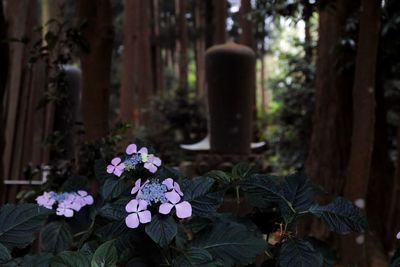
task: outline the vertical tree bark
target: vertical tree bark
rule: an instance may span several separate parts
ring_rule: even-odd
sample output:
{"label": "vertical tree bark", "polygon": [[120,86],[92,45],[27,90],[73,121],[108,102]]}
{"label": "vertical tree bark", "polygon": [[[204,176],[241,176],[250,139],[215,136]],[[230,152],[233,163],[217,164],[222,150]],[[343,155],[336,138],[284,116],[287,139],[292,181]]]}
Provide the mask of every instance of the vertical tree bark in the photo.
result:
{"label": "vertical tree bark", "polygon": [[88,20],[88,26],[83,33],[84,37],[88,40],[90,47],[89,53],[81,55],[82,73],[82,98],[81,102],[83,122],[85,129],[85,140],[90,141],[106,136],[109,130],[108,120],[109,108],[109,94],[112,49],[114,34],[113,30],[111,1],[107,0],[85,0],[79,2],[79,10],[80,18]]}
{"label": "vertical tree bark", "polygon": [[[4,100],[5,98],[6,84],[8,76],[9,56],[9,50],[8,43],[4,42],[0,44],[0,100],[0,155],[4,155],[3,154],[5,143],[5,105]],[[0,1],[0,40],[7,38],[7,26],[4,14],[3,1]],[[3,161],[0,157],[0,195],[3,195],[3,184],[4,174]]]}
{"label": "vertical tree bark", "polygon": [[126,122],[132,122],[137,125],[143,122],[143,112],[148,107],[152,93],[153,81],[151,69],[150,26],[150,1],[134,0],[124,0],[124,22],[123,26],[124,38],[124,47],[122,61],[122,78],[120,98],[120,115],[122,120]]}
{"label": "vertical tree bark", "polygon": [[255,50],[254,36],[253,31],[253,23],[249,20],[248,16],[250,13],[252,9],[251,4],[251,0],[241,0],[240,15],[240,20],[241,33],[239,37],[239,43],[250,47]]}
{"label": "vertical tree bark", "polygon": [[226,30],[227,8],[227,0],[205,0],[206,4],[206,16],[205,35],[206,49],[216,44],[222,44],[226,42],[227,35]]}
{"label": "vertical tree bark", "polygon": [[357,9],[358,5],[357,1],[337,0],[333,2],[334,7],[326,6],[321,9],[319,13],[319,35],[316,68],[316,88],[315,97],[316,105],[314,113],[314,119],[313,128],[306,168],[307,173],[316,183],[320,185],[328,192],[336,195],[341,194],[343,188],[349,152],[352,126],[352,95],[353,71],[350,69],[338,69],[346,63],[353,61],[354,55],[347,53],[337,54],[336,47],[340,39],[344,35],[346,19]]}
{"label": "vertical tree bark", "polygon": [[187,91],[188,87],[188,58],[187,54],[188,42],[188,37],[186,17],[186,0],[175,0],[175,13],[177,20],[178,28],[177,26],[178,34],[177,33],[178,38],[176,44],[176,53],[178,65],[178,76],[179,78],[178,89]]}
{"label": "vertical tree bark", "polygon": [[197,95],[201,97],[205,95],[205,14],[205,6],[206,2],[203,0],[196,0],[195,5],[195,18],[196,34],[197,32],[196,39],[195,49],[196,53],[196,87]]}
{"label": "vertical tree bark", "polygon": [[[164,87],[163,66],[161,48],[159,41],[153,44],[152,54],[154,55],[152,59],[153,65],[152,67],[155,79],[155,92],[162,94]],[[158,40],[160,36],[160,0],[153,0],[152,5],[153,34],[154,39]]]}
{"label": "vertical tree bark", "polygon": [[[360,199],[366,199],[367,190],[370,172],[375,128],[375,96],[374,96],[376,64],[379,39],[380,10],[381,4],[381,0],[363,0],[362,5],[356,62],[355,79],[353,91],[353,129],[351,143],[351,148],[346,182],[344,190],[344,195],[349,199],[353,201]],[[364,246],[356,243],[354,238],[345,238],[343,253],[343,258],[347,264],[365,264],[367,256],[362,254]]]}

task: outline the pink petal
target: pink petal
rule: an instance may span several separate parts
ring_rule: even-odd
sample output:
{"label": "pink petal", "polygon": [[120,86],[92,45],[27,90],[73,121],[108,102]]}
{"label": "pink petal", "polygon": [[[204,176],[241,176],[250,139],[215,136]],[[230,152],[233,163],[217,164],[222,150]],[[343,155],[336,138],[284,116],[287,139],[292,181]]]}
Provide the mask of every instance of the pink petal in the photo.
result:
{"label": "pink petal", "polygon": [[178,183],[175,182],[174,185],[174,190],[181,196],[183,196],[183,194]]}
{"label": "pink petal", "polygon": [[137,146],[135,144],[131,144],[127,147],[126,152],[126,154],[131,155],[135,153],[137,153]]}
{"label": "pink petal", "polygon": [[117,165],[121,162],[121,158],[117,157],[113,159],[112,158],[112,162],[111,160],[112,165],[116,166]]}
{"label": "pink petal", "polygon": [[88,195],[88,193],[87,192],[83,190],[80,190],[76,192],[81,196],[83,196],[83,197]]}
{"label": "pink petal", "polygon": [[153,164],[157,166],[160,166],[161,164],[161,159],[157,157],[153,156],[151,161],[152,161]]}
{"label": "pink petal", "polygon": [[159,208],[159,213],[164,214],[165,214],[165,215],[170,213],[173,207],[174,206],[170,203],[164,203],[160,205]]}
{"label": "pink petal", "polygon": [[139,204],[138,200],[134,199],[130,201],[129,201],[125,208],[126,211],[129,212],[137,212],[138,208],[138,204]]}
{"label": "pink petal", "polygon": [[173,188],[173,184],[174,182],[172,178],[168,178],[166,179],[161,183],[166,186],[168,190],[169,190]]}
{"label": "pink petal", "polygon": [[84,197],[84,200],[85,204],[90,205],[91,205],[95,202],[94,201],[93,197],[89,195],[89,196]]}
{"label": "pink petal", "polygon": [[396,239],[400,240],[400,232],[398,232],[396,236]]}
{"label": "pink petal", "polygon": [[192,214],[192,207],[190,203],[186,201],[184,201],[180,203],[176,205],[175,204],[176,212],[177,217],[182,219],[190,217]]}
{"label": "pink petal", "polygon": [[116,167],[112,165],[108,165],[107,168],[107,173],[111,174],[112,173],[114,172],[115,168]]}
{"label": "pink petal", "polygon": [[147,207],[148,203],[144,200],[139,200],[138,206],[139,204],[138,211],[142,211],[147,209]]}
{"label": "pink petal", "polygon": [[127,226],[127,227],[132,228],[137,228],[139,225],[139,219],[137,213],[133,213],[129,215],[128,215],[125,220],[125,222]]}
{"label": "pink petal", "polygon": [[151,221],[151,215],[150,211],[146,210],[142,211],[138,213],[140,223],[147,223]]}
{"label": "pink petal", "polygon": [[178,193],[174,192],[176,191],[173,191],[165,193],[165,196],[169,202],[170,201],[173,205],[174,204],[178,203],[181,199],[181,198]]}
{"label": "pink petal", "polygon": [[148,149],[146,147],[142,147],[138,152],[138,153],[143,154],[148,154]]}
{"label": "pink petal", "polygon": [[119,177],[122,175],[123,171],[124,170],[115,169],[114,172],[115,175]]}
{"label": "pink petal", "polygon": [[126,164],[122,163],[118,165],[117,164],[116,169],[123,171],[125,169],[125,165]]}
{"label": "pink petal", "polygon": [[155,173],[157,170],[157,168],[154,164],[146,162],[144,165],[144,168],[148,169],[151,173]]}
{"label": "pink petal", "polygon": [[139,180],[136,180],[135,185],[132,189],[131,192],[131,194],[134,194],[138,192],[140,188],[141,183],[141,179],[137,179]]}

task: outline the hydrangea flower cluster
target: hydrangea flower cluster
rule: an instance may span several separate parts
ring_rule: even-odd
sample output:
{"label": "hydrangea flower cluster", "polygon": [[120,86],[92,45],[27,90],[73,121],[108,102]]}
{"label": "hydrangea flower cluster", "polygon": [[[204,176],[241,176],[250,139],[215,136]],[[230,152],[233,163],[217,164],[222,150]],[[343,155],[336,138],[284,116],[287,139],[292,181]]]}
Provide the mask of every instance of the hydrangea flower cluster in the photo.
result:
{"label": "hydrangea flower cluster", "polygon": [[92,205],[94,202],[94,198],[85,191],[81,190],[76,192],[69,192],[57,193],[52,191],[50,192],[45,192],[41,195],[36,198],[37,205],[44,207],[48,209],[53,209],[53,206],[56,202],[58,205],[56,209],[56,214],[60,216],[71,217],[74,215],[74,211],[78,212],[82,208],[87,205]]}
{"label": "hydrangea flower cluster", "polygon": [[126,206],[126,211],[130,214],[125,218],[126,225],[130,228],[137,228],[141,223],[144,224],[151,221],[151,212],[147,209],[149,206],[158,205],[158,212],[165,215],[169,214],[175,208],[177,217],[181,219],[187,218],[192,215],[192,207],[190,203],[186,201],[181,201],[181,197],[184,195],[180,188],[179,184],[171,178],[168,178],[161,182],[158,180],[147,180],[142,184],[141,178],[135,182],[135,186],[131,189],[131,194],[136,195],[135,199],[131,200]]}
{"label": "hydrangea flower cluster", "polygon": [[119,157],[112,159],[111,164],[107,166],[107,172],[116,176],[120,177],[124,171],[129,171],[137,168],[141,164],[148,170],[152,173],[155,173],[160,165],[161,167],[161,162],[160,158],[148,153],[148,149],[145,147],[140,148],[139,151],[136,144],[130,144],[126,149],[126,154],[123,160]]}

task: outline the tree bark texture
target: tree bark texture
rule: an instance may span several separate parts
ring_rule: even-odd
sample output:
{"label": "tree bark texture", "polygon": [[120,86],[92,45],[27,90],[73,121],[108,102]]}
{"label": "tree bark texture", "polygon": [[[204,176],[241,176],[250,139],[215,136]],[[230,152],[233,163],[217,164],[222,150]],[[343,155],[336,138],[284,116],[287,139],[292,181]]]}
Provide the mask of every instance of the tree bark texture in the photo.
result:
{"label": "tree bark texture", "polygon": [[123,121],[133,123],[137,125],[141,124],[144,119],[143,115],[150,102],[153,88],[153,80],[151,68],[151,59],[150,36],[151,32],[150,13],[150,1],[134,0],[124,0],[124,21],[123,25],[124,41],[123,40],[124,47],[122,61],[122,79],[120,97],[120,116]]}
{"label": "tree bark texture", "polygon": [[178,65],[178,77],[179,81],[178,85],[178,89],[188,91],[188,54],[187,56],[188,50],[188,33],[186,17],[186,0],[175,0],[175,14],[177,18],[178,24],[177,30],[178,34],[177,33],[178,38],[176,44],[176,53]]}
{"label": "tree bark texture", "polygon": [[[363,0],[362,5],[356,62],[355,77],[353,92],[353,126],[350,155],[344,192],[344,196],[353,201],[360,199],[366,200],[372,155],[375,129],[375,79],[377,55],[379,39],[380,11],[381,0]],[[350,237],[345,239],[343,251],[343,259],[348,264],[366,264],[367,255],[363,254],[364,246],[355,242],[355,239]]]}
{"label": "tree bark texture", "polygon": [[205,13],[205,7],[206,1],[202,0],[196,0],[195,5],[195,14],[196,36],[196,42],[195,46],[196,56],[196,87],[197,95],[201,97],[205,96],[205,24],[206,26],[205,18],[206,14]]}
{"label": "tree bark texture", "polygon": [[85,129],[85,141],[92,141],[98,139],[107,135],[109,130],[108,118],[109,112],[109,96],[112,50],[114,35],[112,20],[112,10],[110,0],[85,0],[79,2],[79,14],[81,19],[86,19],[88,23],[88,27],[84,29],[83,35],[88,41],[90,47],[89,52],[81,54],[82,76],[82,88],[81,105],[83,122]]}

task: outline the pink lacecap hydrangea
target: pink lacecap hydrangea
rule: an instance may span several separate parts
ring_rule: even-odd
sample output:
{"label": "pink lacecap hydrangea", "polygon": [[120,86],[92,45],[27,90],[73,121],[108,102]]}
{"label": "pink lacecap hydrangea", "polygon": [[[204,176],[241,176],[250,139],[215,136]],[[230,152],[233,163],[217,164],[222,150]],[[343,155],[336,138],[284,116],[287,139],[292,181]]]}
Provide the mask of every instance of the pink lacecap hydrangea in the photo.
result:
{"label": "pink lacecap hydrangea", "polygon": [[158,212],[164,215],[170,214],[175,207],[176,216],[181,219],[192,217],[192,205],[187,201],[182,201],[181,197],[184,195],[178,183],[171,178],[167,178],[161,183],[156,180],[151,181],[147,180],[142,184],[141,178],[135,182],[135,186],[131,189],[131,194],[136,195],[135,199],[131,200],[126,206],[126,210],[129,214],[126,218],[126,225],[130,228],[136,228],[141,224],[147,223],[151,221],[151,212],[147,208],[148,206],[159,203]]}
{"label": "pink lacecap hydrangea", "polygon": [[117,157],[113,159],[112,159],[111,163],[112,164],[107,166],[107,173],[112,174],[114,174],[119,177],[121,176],[123,172],[125,167],[124,163],[121,163],[121,158]]}
{"label": "pink lacecap hydrangea", "polygon": [[76,192],[69,192],[71,193],[66,192],[62,193],[48,192],[44,192],[43,195],[37,197],[36,200],[38,205],[44,207],[48,209],[53,209],[53,204],[58,203],[56,210],[56,214],[60,216],[71,217],[82,208],[87,205],[93,205],[94,201],[93,197],[83,190],[80,190]]}

